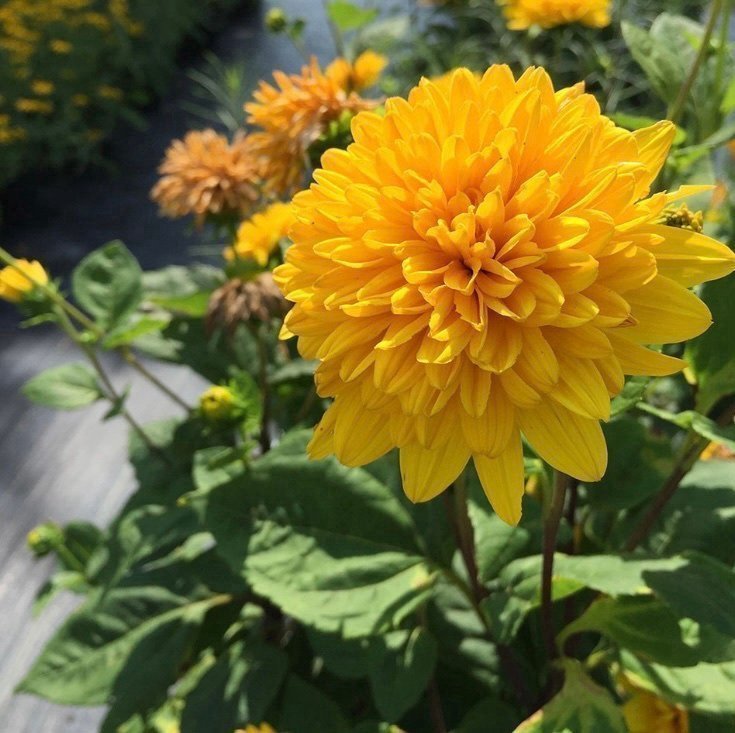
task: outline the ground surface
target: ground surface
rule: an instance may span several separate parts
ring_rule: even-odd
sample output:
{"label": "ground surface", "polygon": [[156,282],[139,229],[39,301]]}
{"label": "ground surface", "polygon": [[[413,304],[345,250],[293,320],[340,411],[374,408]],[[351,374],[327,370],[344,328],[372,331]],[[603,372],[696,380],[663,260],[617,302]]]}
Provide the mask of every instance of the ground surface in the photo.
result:
{"label": "ground surface", "polygon": [[[57,599],[38,619],[31,618],[32,601],[53,567],[50,561],[35,562],[23,545],[27,532],[42,521],[84,519],[106,525],[132,489],[132,477],[126,462],[124,422],[100,423],[101,409],[61,414],[30,405],[18,392],[20,385],[41,369],[78,358],[73,349],[52,331],[19,332],[13,310],[0,305],[0,585],[0,733],[95,733],[104,711],[61,708],[27,696],[12,696],[12,691],[41,648],[77,601],[71,596]],[[0,241],[14,254],[43,260],[56,275],[65,274],[85,253],[112,239],[123,239],[147,269],[190,259],[188,248],[196,243],[183,224],[160,219],[147,195],[156,178],[156,168],[170,140],[193,126],[204,126],[182,108],[193,84],[183,68],[165,99],[148,114],[146,130],[124,130],[114,139],[110,153],[116,172],[91,171],[75,179],[62,175],[27,182],[11,191],[6,224],[0,231]],[[224,60],[246,64],[252,82],[278,68],[293,70],[300,65],[299,57],[286,41],[262,32],[262,14],[270,4],[265,1],[261,10],[232,18],[212,40],[211,49]],[[134,384],[130,407],[141,422],[176,414],[176,407],[114,365],[113,377],[118,385]],[[312,51],[328,59],[331,49],[319,0],[278,0],[277,5],[308,19],[307,43]],[[201,382],[180,368],[155,366],[157,373],[189,402],[201,391]],[[201,57],[188,62],[191,67],[201,63]]]}

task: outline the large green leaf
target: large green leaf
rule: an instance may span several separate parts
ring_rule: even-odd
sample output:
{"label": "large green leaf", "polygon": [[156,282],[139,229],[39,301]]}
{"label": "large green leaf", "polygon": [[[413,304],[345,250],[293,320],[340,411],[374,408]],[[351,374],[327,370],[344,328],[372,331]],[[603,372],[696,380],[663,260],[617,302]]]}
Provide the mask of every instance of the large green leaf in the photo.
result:
{"label": "large green leaf", "polygon": [[[132,707],[125,720],[136,710],[135,705],[140,705],[140,709],[175,680],[182,660],[190,646],[207,611],[224,599],[220,596],[189,597],[157,584],[116,588],[104,594],[97,594],[69,618],[47,645],[19,687],[19,691],[35,694],[57,703],[71,705],[104,705],[112,696]],[[177,585],[172,573],[172,585]]]}
{"label": "large green leaf", "polygon": [[254,640],[240,641],[231,646],[202,677],[191,693],[186,697],[181,726],[181,733],[230,733],[238,727],[252,721],[260,721],[264,719],[268,708],[278,692],[286,674],[288,662],[286,654],[276,647]]}
{"label": "large green leaf", "polygon": [[25,383],[22,389],[23,394],[35,403],[56,409],[71,410],[83,407],[103,398],[104,396],[95,374],[89,367],[83,364],[73,363],[47,369]]}
{"label": "large green leaf", "polygon": [[304,455],[308,432],[299,430],[254,464],[244,476],[212,490],[207,496],[194,499],[224,558],[244,577],[255,592],[269,598],[291,616],[327,632],[339,631],[346,636],[364,636],[387,630],[426,599],[433,581],[431,568],[427,565],[411,518],[390,489],[360,469],[346,469],[333,460],[311,461]]}
{"label": "large green leaf", "polygon": [[705,663],[683,668],[669,667],[642,660],[631,652],[623,651],[620,656],[622,667],[627,677],[638,687],[648,690],[661,696],[676,704],[705,713],[720,714],[735,713],[735,662],[716,664]]}
{"label": "large green leaf", "polygon": [[506,703],[497,698],[486,698],[474,706],[461,721],[455,733],[488,733],[488,721],[492,721],[492,733],[510,733],[515,730],[519,722],[520,715]]}
{"label": "large green leaf", "polygon": [[122,322],[136,310],[142,298],[142,273],[138,262],[121,241],[116,241],[108,244],[86,256],[75,269],[72,275],[72,288],[75,299],[104,329],[108,329]]}
{"label": "large green leaf", "polygon": [[547,705],[518,727],[514,733],[604,733],[627,733],[627,728],[620,708],[615,702],[609,692],[592,681],[585,672],[580,662],[569,659],[563,661],[565,679],[563,688]]}
{"label": "large green leaf", "polygon": [[144,296],[146,300],[168,310],[200,318],[206,313],[210,295],[217,288],[224,283],[225,279],[221,268],[197,263],[189,266],[169,266],[159,270],[146,272],[143,276]]}
{"label": "large green leaf", "polygon": [[417,628],[412,631],[397,630],[376,638],[372,641],[368,655],[369,678],[377,710],[387,722],[396,722],[411,708],[418,702],[434,672],[437,654],[437,643],[427,631]]}
{"label": "large green leaf", "polygon": [[328,16],[330,20],[340,31],[345,32],[353,31],[363,27],[378,17],[379,11],[376,9],[367,9],[346,0],[330,0],[326,7]]}
{"label": "large green leaf", "polygon": [[707,414],[721,398],[735,394],[735,343],[732,337],[732,325],[735,320],[735,278],[730,277],[718,281],[705,284],[701,290],[701,296],[712,312],[714,323],[704,334],[688,343],[685,356],[696,378],[698,386],[696,406],[699,412]]}
{"label": "large green leaf", "polygon": [[620,646],[636,653],[639,657],[654,662],[671,666],[692,666],[701,662],[731,661],[735,659],[735,642],[687,620],[682,621],[669,607],[654,598],[644,596],[634,597],[624,596],[619,598],[601,598],[591,605],[583,614],[564,629],[559,636],[559,644],[563,647],[565,640],[574,634],[585,631],[597,632],[607,637]]}
{"label": "large green leaf", "polygon": [[587,497],[589,504],[598,509],[620,510],[638,505],[658,491],[665,478],[671,470],[673,463],[672,453],[669,441],[655,437],[636,420],[626,417],[603,426],[610,456],[608,469],[601,481],[588,486]]}
{"label": "large green leaf", "polygon": [[279,702],[277,720],[273,723],[278,731],[297,731],[301,733],[347,733],[349,727],[338,705],[315,686],[306,682],[295,675],[291,675],[287,680],[282,696]]}

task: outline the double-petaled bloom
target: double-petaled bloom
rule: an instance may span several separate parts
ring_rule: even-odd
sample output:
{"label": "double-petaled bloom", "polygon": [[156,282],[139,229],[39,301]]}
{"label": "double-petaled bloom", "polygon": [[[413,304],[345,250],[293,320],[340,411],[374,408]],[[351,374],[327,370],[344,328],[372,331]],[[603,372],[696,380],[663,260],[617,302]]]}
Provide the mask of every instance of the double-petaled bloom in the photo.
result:
{"label": "double-petaled bloom", "polygon": [[275,84],[261,82],[252,101],[245,106],[249,123],[260,129],[248,137],[252,147],[260,162],[260,174],[270,192],[281,194],[302,188],[308,148],[324,133],[328,124],[345,113],[354,113],[376,106],[373,101],[362,98],[356,91],[369,82],[374,82],[382,69],[377,69],[379,57],[369,56],[359,66],[340,59],[324,72],[314,58],[299,74],[288,75],[280,71],[273,72]]}
{"label": "double-petaled bloom", "polygon": [[236,259],[247,260],[255,260],[260,266],[265,266],[280,241],[286,237],[293,222],[292,205],[280,202],[275,202],[245,221],[239,226],[236,239],[233,245],[224,251],[225,258],[230,262]]}
{"label": "double-petaled bloom", "polygon": [[549,28],[572,23],[578,23],[592,27],[601,28],[611,24],[611,0],[498,0],[504,11],[510,30],[524,30],[535,25],[545,28]]}
{"label": "double-petaled bloom", "polygon": [[598,481],[606,471],[607,453],[600,422],[610,417],[610,398],[621,391],[626,375],[671,375],[684,364],[647,346],[687,340],[702,333],[711,323],[711,313],[688,287],[729,274],[735,267],[733,252],[700,233],[659,223],[669,203],[698,189],[689,188],[673,194],[649,193],[674,139],[674,126],[666,121],[632,133],[615,126],[581,85],[555,91],[545,70],[532,67],[516,80],[506,66],[493,66],[480,78],[461,68],[439,84],[424,79],[406,99],[389,99],[384,116],[364,111],[353,120],[354,143],[346,150],[328,150],[309,190],[295,196],[293,243],[275,277],[286,297],[295,304],[285,322],[284,335],[296,334],[303,357],[320,361],[316,376],[319,394],[335,399],[317,428],[309,450],[314,458],[334,453],[345,465],[364,465],[398,446],[404,490],[413,502],[436,496],[457,478],[471,458],[494,510],[510,524],[519,521],[524,484],[522,434],[540,457],[559,470],[586,482]]}

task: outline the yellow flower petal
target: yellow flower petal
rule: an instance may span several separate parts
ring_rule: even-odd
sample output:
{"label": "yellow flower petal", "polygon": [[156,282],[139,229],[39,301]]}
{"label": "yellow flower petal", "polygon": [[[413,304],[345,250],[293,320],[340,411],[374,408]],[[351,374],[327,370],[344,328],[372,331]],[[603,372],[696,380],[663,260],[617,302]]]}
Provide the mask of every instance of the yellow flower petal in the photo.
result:
{"label": "yellow flower petal", "polygon": [[524,492],[524,468],[522,444],[520,435],[517,431],[511,438],[506,449],[496,458],[492,458],[482,455],[474,455],[473,460],[484,491],[494,510],[503,521],[514,526],[519,523],[522,512],[522,500]]}
{"label": "yellow flower petal", "polygon": [[541,458],[558,470],[583,481],[599,481],[605,473],[607,463],[607,449],[603,433],[598,421],[582,417],[551,400],[547,400],[534,409],[518,413],[521,428],[532,447]]}
{"label": "yellow flower petal", "polygon": [[446,489],[460,474],[468,462],[470,455],[469,450],[459,442],[450,441],[436,449],[427,449],[417,443],[401,447],[400,452],[400,468],[404,491],[409,499],[415,503],[428,501]]}
{"label": "yellow flower petal", "polygon": [[686,364],[683,360],[654,351],[632,341],[625,337],[624,332],[618,333],[609,330],[608,337],[613,347],[615,355],[624,373],[633,376],[666,376],[677,373],[685,368]]}

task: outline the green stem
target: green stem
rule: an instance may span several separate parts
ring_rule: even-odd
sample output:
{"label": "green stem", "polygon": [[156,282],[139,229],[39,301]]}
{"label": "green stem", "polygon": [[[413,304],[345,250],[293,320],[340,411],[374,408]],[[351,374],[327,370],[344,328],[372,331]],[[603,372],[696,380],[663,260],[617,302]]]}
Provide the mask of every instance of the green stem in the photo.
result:
{"label": "green stem", "polygon": [[569,476],[560,472],[556,472],[551,499],[546,509],[544,524],[541,596],[541,619],[544,642],[550,659],[554,659],[558,652],[555,639],[555,632],[553,620],[552,595],[553,566],[559,528],[563,512],[567,487],[569,482]]}
{"label": "green stem", "polygon": [[724,0],[722,11],[722,20],[720,30],[718,55],[715,80],[715,88],[718,95],[720,95],[724,92],[723,83],[726,59],[729,54],[729,43],[730,19],[733,7],[733,0]]}
{"label": "green stem", "polygon": [[711,40],[718,18],[720,17],[723,5],[723,0],[714,0],[711,10],[711,13],[697,55],[690,71],[675,101],[670,108],[667,117],[672,123],[677,124],[685,108],[690,93],[708,52]]}
{"label": "green stem", "polygon": [[166,385],[141,362],[128,346],[120,347],[120,352],[126,362],[142,376],[183,409],[187,413],[191,411],[191,407]]}

